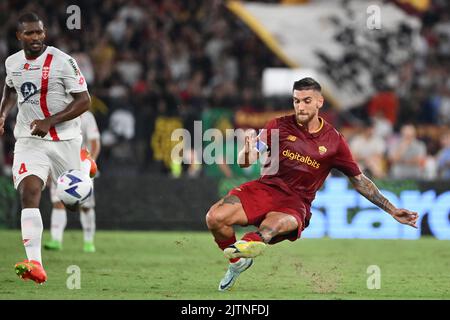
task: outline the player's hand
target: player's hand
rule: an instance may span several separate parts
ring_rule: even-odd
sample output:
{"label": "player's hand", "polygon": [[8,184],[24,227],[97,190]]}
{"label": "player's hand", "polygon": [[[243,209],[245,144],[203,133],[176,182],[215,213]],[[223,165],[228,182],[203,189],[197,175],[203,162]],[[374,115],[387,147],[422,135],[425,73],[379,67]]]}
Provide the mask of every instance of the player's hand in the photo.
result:
{"label": "player's hand", "polygon": [[417,212],[413,212],[405,209],[395,209],[395,210],[392,214],[393,218],[397,220],[398,222],[417,228],[416,224],[419,216]]}
{"label": "player's hand", "polygon": [[5,117],[1,116],[3,117],[0,117],[0,136],[3,135],[4,131],[4,125],[6,120]]}
{"label": "player's hand", "polygon": [[51,125],[50,118],[46,118],[46,119],[32,121],[30,125],[30,129],[32,130],[31,135],[35,135],[43,138],[46,136],[50,129]]}
{"label": "player's hand", "polygon": [[256,147],[257,137],[256,133],[254,129],[250,129],[246,131],[245,135],[245,139],[244,141],[245,145],[244,147],[245,153],[249,153],[250,151],[254,151]]}

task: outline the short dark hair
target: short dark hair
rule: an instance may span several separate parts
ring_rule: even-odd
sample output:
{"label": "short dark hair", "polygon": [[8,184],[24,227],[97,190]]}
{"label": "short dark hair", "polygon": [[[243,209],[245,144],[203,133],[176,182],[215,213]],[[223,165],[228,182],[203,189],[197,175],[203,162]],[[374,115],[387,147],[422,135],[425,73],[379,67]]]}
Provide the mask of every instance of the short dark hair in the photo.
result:
{"label": "short dark hair", "polygon": [[21,30],[22,25],[23,23],[36,22],[42,21],[38,15],[36,13],[32,12],[26,12],[19,17],[17,24],[17,30]]}
{"label": "short dark hair", "polygon": [[305,77],[307,78],[304,78],[294,82],[293,89],[294,90],[313,90],[321,92],[321,87],[319,83],[313,79],[309,77]]}

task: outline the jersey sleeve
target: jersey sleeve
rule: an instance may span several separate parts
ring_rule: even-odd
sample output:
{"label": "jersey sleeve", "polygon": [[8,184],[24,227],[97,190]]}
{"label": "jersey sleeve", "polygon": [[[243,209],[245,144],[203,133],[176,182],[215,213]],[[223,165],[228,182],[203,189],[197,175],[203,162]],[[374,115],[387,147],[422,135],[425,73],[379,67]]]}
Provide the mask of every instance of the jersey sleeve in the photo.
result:
{"label": "jersey sleeve", "polygon": [[348,144],[345,140],[343,136],[339,133],[338,143],[339,143],[338,149],[336,154],[333,160],[333,168],[336,168],[347,176],[352,177],[361,174],[361,170],[360,170],[358,165],[354,159]]}
{"label": "jersey sleeve", "polygon": [[5,62],[5,66],[6,74],[5,83],[8,87],[13,88],[14,86],[11,75],[11,72],[8,67],[7,62],[6,60]]}
{"label": "jersey sleeve", "polygon": [[62,58],[61,76],[64,84],[68,93],[77,93],[87,91],[87,85],[84,77],[75,60],[72,57],[68,56]]}
{"label": "jersey sleeve", "polygon": [[88,140],[92,140],[99,139],[100,135],[98,127],[94,116],[91,112],[86,112],[86,113],[82,115],[81,119],[82,123],[82,130],[85,131],[86,136]]}

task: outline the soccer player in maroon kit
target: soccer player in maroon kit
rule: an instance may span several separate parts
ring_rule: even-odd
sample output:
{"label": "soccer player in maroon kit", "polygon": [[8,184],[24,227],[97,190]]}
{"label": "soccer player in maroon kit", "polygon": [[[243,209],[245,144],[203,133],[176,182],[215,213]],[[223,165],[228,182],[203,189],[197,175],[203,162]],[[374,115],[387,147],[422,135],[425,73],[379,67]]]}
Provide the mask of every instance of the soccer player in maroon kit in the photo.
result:
{"label": "soccer player in maroon kit", "polygon": [[[370,201],[388,213],[399,222],[417,228],[418,213],[397,208],[382,195],[374,183],[363,174],[354,160],[344,137],[331,125],[319,116],[319,109],[323,106],[324,99],[321,93],[321,87],[313,78],[305,78],[293,83],[293,103],[295,114],[274,119],[266,125],[263,136],[246,135],[244,147],[239,154],[238,161],[241,167],[248,167],[260,156],[255,146],[259,140],[265,143],[270,156],[273,135],[279,138],[278,170],[274,173],[262,175],[259,179],[245,183],[233,189],[222,199],[212,206],[206,216],[206,223],[216,242],[230,261],[228,270],[219,285],[219,291],[229,290],[234,284],[238,276],[252,265],[253,258],[261,254],[267,244],[273,244],[287,239],[293,241],[299,238],[311,219],[310,207],[315,195],[333,168],[337,169],[345,174],[358,192]],[[255,232],[246,233],[240,241],[236,241],[233,225],[247,226],[252,224],[259,229]]]}

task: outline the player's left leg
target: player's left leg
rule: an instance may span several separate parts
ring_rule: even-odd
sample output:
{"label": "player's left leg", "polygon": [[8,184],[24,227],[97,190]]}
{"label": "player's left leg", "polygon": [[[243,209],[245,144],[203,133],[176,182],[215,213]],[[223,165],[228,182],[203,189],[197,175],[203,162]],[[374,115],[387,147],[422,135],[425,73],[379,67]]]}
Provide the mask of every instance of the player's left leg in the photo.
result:
{"label": "player's left leg", "polygon": [[80,219],[83,230],[84,243],[83,250],[85,252],[95,252],[94,238],[95,234],[96,227],[95,218],[95,207],[83,207],[82,205],[80,212]]}
{"label": "player's left leg", "polygon": [[243,237],[252,238],[255,234],[256,238],[260,238],[264,243],[269,243],[276,237],[285,235],[290,234],[295,231],[300,227],[301,222],[293,216],[293,215],[281,212],[269,212],[266,217],[262,222],[259,227],[257,232],[253,233],[249,233]]}
{"label": "player's left leg", "polygon": [[51,215],[51,235],[52,239],[48,242],[45,243],[44,248],[50,250],[62,250],[63,235],[67,222],[67,214],[66,209],[62,203],[53,207]]}
{"label": "player's left leg", "polygon": [[84,243],[83,250],[85,252],[91,253],[96,251],[94,243],[94,240],[96,228],[96,224],[95,201],[95,190],[93,189],[91,196],[81,205],[80,212],[80,221],[82,226],[83,232]]}
{"label": "player's left leg", "polygon": [[53,206],[51,216],[51,226],[50,230],[51,234],[51,240],[44,244],[44,248],[48,250],[62,250],[63,235],[67,222],[67,214],[66,209],[63,203],[58,200],[52,193],[53,184],[51,190],[52,200]]}
{"label": "player's left leg", "polygon": [[268,212],[257,230],[259,231],[246,233],[241,240],[230,246],[224,250],[224,255],[228,258],[256,257],[262,253],[266,246],[264,245],[271,242],[276,237],[286,235],[298,230],[300,222],[293,215],[281,212]]}

